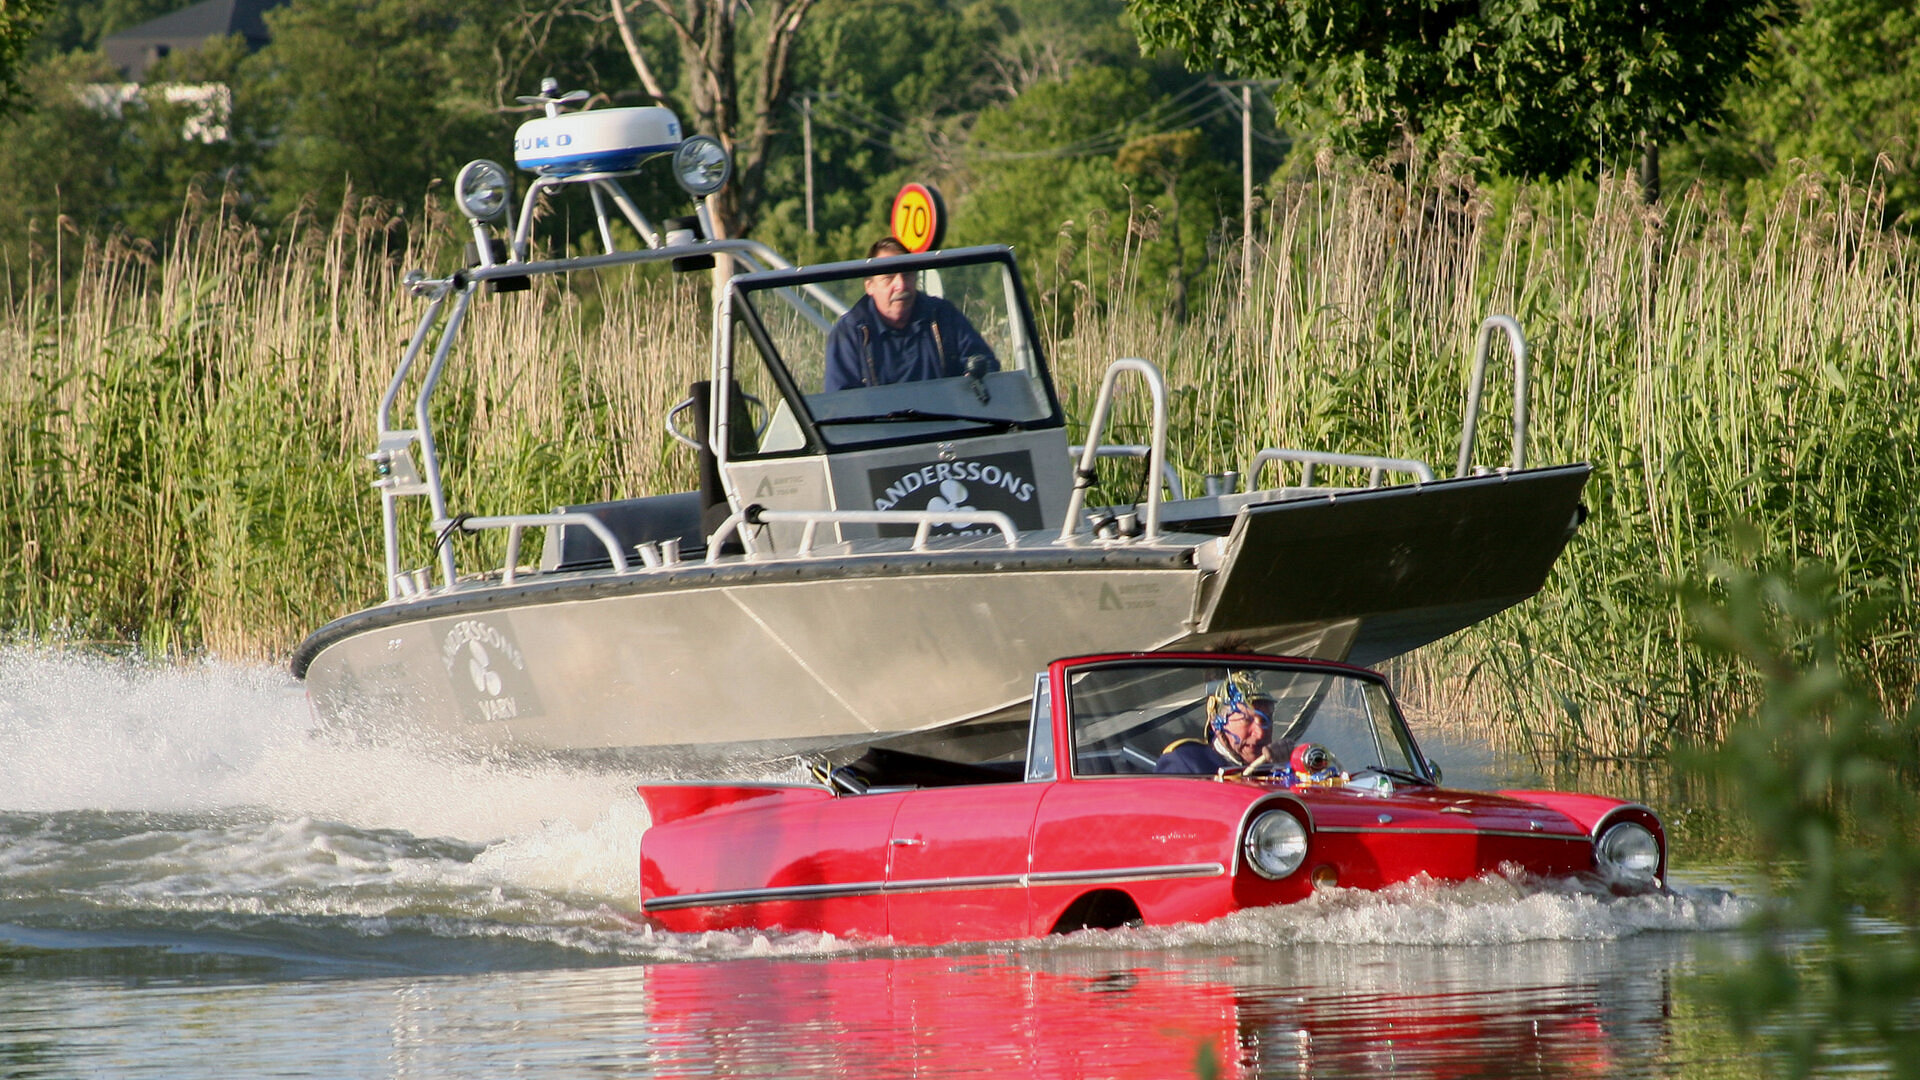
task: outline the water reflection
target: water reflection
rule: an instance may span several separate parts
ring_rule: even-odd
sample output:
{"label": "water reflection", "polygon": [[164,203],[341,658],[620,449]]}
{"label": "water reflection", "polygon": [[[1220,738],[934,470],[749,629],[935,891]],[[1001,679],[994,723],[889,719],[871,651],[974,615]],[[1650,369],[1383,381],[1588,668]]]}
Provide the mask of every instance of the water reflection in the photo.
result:
{"label": "water reflection", "polygon": [[1406,949],[1397,947],[1309,946],[1253,953],[1126,951],[1069,947],[973,956],[877,956],[820,963],[755,960],[649,968],[644,991],[650,1021],[675,1052],[657,1061],[660,1077],[763,1072],[777,1063],[783,1075],[943,1076],[978,1070],[1052,1076],[1157,1077],[1195,1074],[1206,1057],[1226,1076],[1387,1075],[1410,1077],[1668,1075],[1673,969],[1692,952],[1685,936],[1663,935],[1626,941],[1533,943],[1499,947]]}
{"label": "water reflection", "polygon": [[1096,933],[1062,943],[968,953],[871,953],[819,959],[743,959],[482,975],[207,986],[63,982],[0,986],[0,1071],[20,1077],[110,1072],[118,1076],[195,1076],[212,1060],[228,1075],[469,1076],[521,1071],[544,1078],[608,1074],[671,1078],[725,1075],[916,1078],[996,1073],[1056,1077],[1174,1077],[1206,1074],[1241,1078],[1364,1075],[1425,1078],[1586,1076],[1651,1077],[1753,1070],[1752,1051],[1731,1049],[1688,978],[1699,934],[1649,934],[1628,939],[1463,947],[1309,945],[1256,949],[1132,949]]}
{"label": "water reflection", "polygon": [[[1203,1053],[1228,1077],[1385,1074],[1398,1077],[1744,1075],[1760,1071],[1756,1047],[1734,1041],[1693,972],[1747,908],[1701,888],[1664,902],[1621,902],[1500,882],[1336,897],[1185,927],[969,949],[901,951],[805,935],[657,935],[631,921],[636,844],[645,821],[624,777],[500,768],[390,750],[313,745],[304,704],[280,675],[221,669],[111,672],[0,651],[12,711],[1,724],[0,879],[0,1076],[13,1078],[240,1076],[818,1076],[935,1077],[959,1075],[1196,1076]],[[1680,881],[1725,886],[1747,851],[1717,792],[1616,773],[1547,783],[1643,798],[1666,813]],[[1487,787],[1526,785],[1510,763],[1440,747],[1451,780]]]}

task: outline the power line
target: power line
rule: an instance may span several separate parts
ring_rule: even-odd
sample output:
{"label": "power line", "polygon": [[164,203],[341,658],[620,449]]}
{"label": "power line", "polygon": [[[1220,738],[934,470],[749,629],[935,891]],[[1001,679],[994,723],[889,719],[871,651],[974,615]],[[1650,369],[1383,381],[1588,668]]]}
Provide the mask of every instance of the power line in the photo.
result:
{"label": "power line", "polygon": [[[953,155],[980,160],[1020,160],[1085,157],[1113,153],[1136,138],[1188,129],[1211,121],[1229,112],[1229,107],[1213,101],[1206,94],[1218,85],[1205,81],[1193,84],[1172,97],[1156,103],[1140,116],[1106,130],[1060,146],[1030,151],[1005,151],[963,146],[952,147]],[[911,133],[908,125],[859,100],[835,94],[814,97],[814,122],[883,149],[894,149],[894,143],[875,137],[875,133],[890,135]],[[1181,100],[1198,95],[1197,99],[1183,104]],[[1152,130],[1141,131],[1143,123]],[[858,113],[847,107],[851,103]]]}

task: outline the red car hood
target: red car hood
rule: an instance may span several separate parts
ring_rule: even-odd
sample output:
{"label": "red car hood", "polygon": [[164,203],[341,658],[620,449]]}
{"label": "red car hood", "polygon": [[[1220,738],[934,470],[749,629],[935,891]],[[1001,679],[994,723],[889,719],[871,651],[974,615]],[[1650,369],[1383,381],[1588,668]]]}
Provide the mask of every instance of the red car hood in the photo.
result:
{"label": "red car hood", "polygon": [[1546,836],[1586,837],[1588,831],[1563,812],[1542,805],[1492,793],[1421,787],[1399,787],[1389,795],[1369,788],[1304,786],[1278,789],[1294,795],[1308,810],[1315,828],[1364,828],[1370,831],[1411,830],[1477,831]]}

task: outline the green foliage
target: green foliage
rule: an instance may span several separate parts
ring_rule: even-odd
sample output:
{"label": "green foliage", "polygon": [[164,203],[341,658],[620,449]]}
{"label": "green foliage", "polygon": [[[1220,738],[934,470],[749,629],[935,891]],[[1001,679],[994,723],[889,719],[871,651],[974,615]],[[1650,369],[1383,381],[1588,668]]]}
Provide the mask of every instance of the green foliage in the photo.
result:
{"label": "green foliage", "polygon": [[964,199],[957,203],[952,241],[956,243],[1006,242],[1023,251],[1045,252],[1066,223],[1084,223],[1094,214],[1125,214],[1129,201],[1124,179],[1114,168],[1110,157],[1061,152],[1099,142],[1146,111],[1153,99],[1146,71],[1091,65],[1079,69],[1063,81],[1039,83],[1021,96],[984,112],[973,129],[974,179]]}
{"label": "green foliage", "polygon": [[41,30],[42,22],[55,8],[56,0],[7,0],[0,7],[0,110],[13,106],[20,91],[19,67]]}
{"label": "green foliage", "polygon": [[784,130],[766,174],[768,191],[757,235],[780,248],[838,258],[860,253],[883,231],[892,196],[905,179],[937,180],[928,155],[929,138],[950,136],[950,119],[985,104],[983,58],[1000,27],[990,10],[976,7],[961,11],[938,0],[827,0],[810,15],[809,29],[798,44],[794,65],[794,92],[813,99],[815,216],[820,243],[806,236],[801,121],[798,111],[781,119]]}
{"label": "green foliage", "polygon": [[1770,30],[1770,46],[1755,62],[1751,77],[1729,92],[1726,124],[1700,135],[1675,164],[1714,176],[1758,182],[1766,198],[1808,167],[1863,183],[1877,175],[1886,186],[1889,215],[1910,219],[1920,212],[1920,14],[1905,0],[1804,0],[1794,23]]}
{"label": "green foliage", "polygon": [[477,156],[497,156],[510,141],[512,122],[494,112],[491,84],[493,42],[501,29],[491,7],[448,0],[312,0],[271,11],[266,17],[274,42],[248,62],[243,96],[275,134],[261,178],[275,216],[291,212],[303,201],[329,209],[340,205],[349,187],[403,204],[415,201],[436,182],[448,184],[463,162]]}
{"label": "green foliage", "polygon": [[1750,61],[1771,5],[1765,0],[1627,6],[1583,0],[1500,0],[1472,5],[1429,0],[1387,8],[1342,0],[1130,0],[1143,45],[1178,49],[1196,69],[1217,66],[1239,74],[1285,79],[1290,89],[1289,107],[1294,117],[1327,116],[1340,146],[1377,159],[1388,154],[1405,128],[1428,149],[1457,148],[1476,156],[1490,172],[1556,178],[1649,138],[1659,141],[1677,136],[1689,125],[1717,117],[1726,87]]}
{"label": "green foliage", "polygon": [[[1127,249],[1128,289],[1145,284],[1144,300],[1156,304],[1168,299],[1183,316],[1188,283],[1204,270],[1220,222],[1240,205],[1233,174],[1202,147],[1226,144],[1229,120],[1212,127],[1162,131],[1172,118],[1191,117],[1195,99],[1210,91],[1181,78],[1183,93],[1166,93],[1150,68],[1087,63],[1063,79],[1039,82],[1017,97],[982,112],[971,133],[965,194],[956,201],[950,244],[1008,242],[1022,253],[1043,292],[1069,280],[1077,256],[1117,235]],[[1102,303],[1115,293],[1106,281],[1089,283]]]}
{"label": "green foliage", "polygon": [[[144,94],[108,105],[104,96],[120,84],[116,75],[98,55],[72,54],[34,63],[26,78],[41,90],[37,106],[0,121],[0,176],[12,177],[11,195],[0,208],[0,240],[7,248],[9,276],[18,283],[33,258],[53,264],[56,251],[65,255],[54,269],[69,274],[86,237],[122,232],[157,240],[166,237],[193,187],[218,193],[236,179],[243,165],[231,145],[197,138],[191,125],[202,109],[193,102],[169,102],[162,94]],[[180,72],[184,81],[217,81],[241,56],[238,42],[221,42],[200,54],[171,58],[160,69]]]}
{"label": "green foliage", "polygon": [[1920,714],[1888,715],[1861,674],[1849,646],[1885,617],[1872,591],[1851,587],[1831,568],[1814,563],[1766,571],[1748,568],[1762,553],[1750,532],[1735,545],[1735,561],[1719,561],[1689,589],[1689,610],[1706,645],[1750,668],[1765,686],[1758,709],[1735,724],[1718,752],[1699,760],[1699,768],[1730,785],[1756,826],[1762,869],[1782,897],[1758,916],[1752,953],[1719,991],[1738,1030],[1763,1034],[1782,1049],[1794,1075],[1812,1075],[1834,1049],[1866,1047],[1876,1066],[1899,1076],[1920,1076],[1920,846]]}

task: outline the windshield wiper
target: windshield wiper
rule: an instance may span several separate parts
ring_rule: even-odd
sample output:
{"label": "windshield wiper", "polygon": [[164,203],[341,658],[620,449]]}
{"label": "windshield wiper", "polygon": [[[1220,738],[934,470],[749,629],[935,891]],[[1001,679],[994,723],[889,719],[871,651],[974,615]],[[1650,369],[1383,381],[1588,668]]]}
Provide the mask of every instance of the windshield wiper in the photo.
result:
{"label": "windshield wiper", "polygon": [[1353,775],[1359,775],[1367,773],[1374,773],[1407,783],[1426,786],[1434,786],[1433,781],[1407,770],[1379,765],[1372,765],[1356,770]]}
{"label": "windshield wiper", "polygon": [[999,418],[937,412],[908,408],[877,414],[816,419],[815,424],[822,426],[877,422],[942,421],[966,422],[988,425],[1000,431],[1019,431],[1023,429],[1020,422]]}

